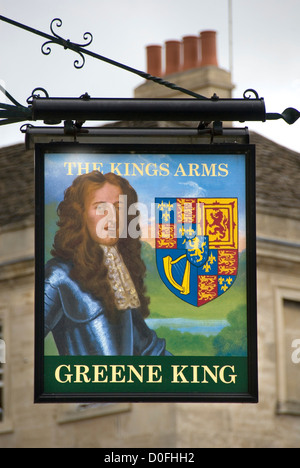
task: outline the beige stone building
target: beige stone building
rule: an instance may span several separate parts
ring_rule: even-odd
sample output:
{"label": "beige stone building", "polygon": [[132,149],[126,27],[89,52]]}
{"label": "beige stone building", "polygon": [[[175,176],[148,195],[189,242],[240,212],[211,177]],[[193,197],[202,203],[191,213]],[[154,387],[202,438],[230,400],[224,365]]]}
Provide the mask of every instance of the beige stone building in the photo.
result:
{"label": "beige stone building", "polygon": [[[276,144],[257,134],[251,134],[251,141],[257,148],[257,231],[259,404],[148,403],[90,404],[33,404],[34,360],[34,175],[33,152],[20,145],[0,149],[0,338],[6,345],[0,349],[0,448],[43,447],[87,448],[92,447],[120,448],[133,447],[164,448],[238,447],[300,447],[300,206],[300,155]],[[219,69],[216,61],[200,61],[195,39],[190,39],[193,49],[189,53],[198,60],[185,65],[180,54],[180,69],[169,68],[167,78],[181,85],[205,94],[226,92],[228,98],[232,89],[230,73]],[[145,83],[138,88],[135,95],[155,97],[164,90],[157,85]],[[173,51],[178,64],[178,43]],[[179,50],[184,47],[180,42]],[[162,96],[169,97],[168,92]]]}

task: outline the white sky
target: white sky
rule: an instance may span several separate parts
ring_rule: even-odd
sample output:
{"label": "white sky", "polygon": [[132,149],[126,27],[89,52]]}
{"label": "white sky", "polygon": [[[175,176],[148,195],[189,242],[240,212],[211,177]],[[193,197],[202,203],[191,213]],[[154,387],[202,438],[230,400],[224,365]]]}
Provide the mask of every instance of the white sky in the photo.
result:
{"label": "white sky", "polygon": [[[184,36],[198,34],[203,30],[214,29],[218,34],[218,60],[221,68],[229,69],[229,53],[228,0],[48,0],[0,0],[0,14],[50,34],[50,21],[57,17],[62,19],[64,25],[55,31],[64,38],[81,44],[84,32],[89,31],[94,35],[94,41],[88,48],[95,52],[146,72],[146,58],[145,47],[150,44],[161,44],[170,39],[180,39]],[[233,8],[233,81],[236,86],[233,97],[242,97],[246,88],[254,88],[265,100],[267,112],[281,112],[288,107],[300,108],[300,0],[232,0]],[[44,87],[51,97],[78,97],[87,92],[93,97],[133,97],[133,90],[144,81],[137,76],[86,56],[86,66],[78,71],[72,66],[77,55],[53,44],[51,56],[44,56],[40,50],[44,39],[4,23],[0,22],[1,49],[0,54],[0,82],[23,106],[35,87]],[[300,119],[291,126],[282,121],[259,123],[245,122],[248,127],[285,146],[300,152],[298,137],[300,126]],[[20,132],[21,123],[0,128],[0,147],[24,141],[24,136]],[[0,102],[5,102],[5,97],[1,95]]]}

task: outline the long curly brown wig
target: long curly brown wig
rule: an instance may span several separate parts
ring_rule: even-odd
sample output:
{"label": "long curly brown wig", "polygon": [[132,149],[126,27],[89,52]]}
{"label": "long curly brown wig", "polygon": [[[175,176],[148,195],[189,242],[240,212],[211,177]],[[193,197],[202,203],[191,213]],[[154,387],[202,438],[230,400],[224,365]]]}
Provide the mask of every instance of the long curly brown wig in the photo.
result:
{"label": "long curly brown wig", "polygon": [[[64,199],[59,205],[57,211],[59,218],[58,224],[59,229],[56,234],[51,254],[55,257],[72,262],[71,277],[81,285],[82,289],[93,294],[97,298],[101,299],[105,306],[105,312],[110,319],[116,320],[117,314],[113,292],[108,279],[108,271],[104,263],[104,255],[98,244],[91,238],[85,223],[85,204],[86,198],[91,192],[100,188],[107,182],[120,187],[123,195],[127,195],[127,203],[128,207],[138,200],[136,193],[127,180],[113,173],[102,174],[98,170],[78,176],[70,187],[66,189]],[[141,245],[140,238],[134,239],[128,236],[124,238],[120,238],[118,242],[118,249],[128,269],[140,300],[140,311],[143,317],[147,317],[149,313],[149,298],[145,297],[146,289],[144,283],[146,269],[141,257]],[[134,217],[128,214],[127,227]]]}

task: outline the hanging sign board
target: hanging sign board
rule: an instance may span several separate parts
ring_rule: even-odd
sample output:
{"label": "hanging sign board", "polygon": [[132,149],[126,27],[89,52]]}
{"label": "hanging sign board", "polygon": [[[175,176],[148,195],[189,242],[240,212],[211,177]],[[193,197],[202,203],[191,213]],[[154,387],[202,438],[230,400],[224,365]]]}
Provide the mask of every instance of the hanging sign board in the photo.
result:
{"label": "hanging sign board", "polygon": [[134,138],[119,145],[117,137],[110,142],[95,144],[36,144],[36,343],[35,402],[199,401],[208,402],[257,402],[255,216],[255,155],[253,146],[236,144],[204,145],[189,141],[176,144],[148,137],[144,144]]}

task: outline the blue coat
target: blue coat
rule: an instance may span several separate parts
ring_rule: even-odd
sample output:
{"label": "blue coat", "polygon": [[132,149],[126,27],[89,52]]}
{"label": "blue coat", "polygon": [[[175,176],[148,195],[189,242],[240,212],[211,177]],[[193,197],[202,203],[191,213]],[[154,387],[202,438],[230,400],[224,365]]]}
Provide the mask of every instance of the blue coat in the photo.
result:
{"label": "blue coat", "polygon": [[83,291],[78,283],[70,278],[71,263],[54,258],[47,263],[45,271],[45,337],[51,331],[60,355],[118,355],[131,356],[135,355],[144,356],[149,355],[153,356],[170,355],[166,349],[165,340],[158,338],[155,332],[148,327],[138,310],[134,309],[119,312],[120,317],[117,323],[111,323],[105,315],[103,303],[91,294]]}

